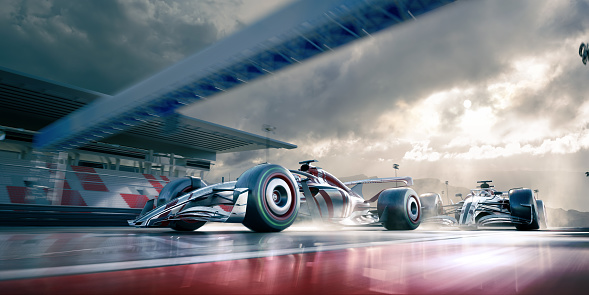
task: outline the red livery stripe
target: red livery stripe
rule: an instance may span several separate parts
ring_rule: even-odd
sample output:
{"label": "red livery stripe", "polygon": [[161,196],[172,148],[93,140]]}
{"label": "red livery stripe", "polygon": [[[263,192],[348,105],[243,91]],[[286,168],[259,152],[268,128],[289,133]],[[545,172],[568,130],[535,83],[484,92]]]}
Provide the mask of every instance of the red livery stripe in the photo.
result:
{"label": "red livery stripe", "polygon": [[342,216],[340,217],[345,218],[346,216],[348,207],[349,199],[348,201],[348,196],[345,192],[341,191],[340,192],[343,201]]}
{"label": "red livery stripe", "polygon": [[219,205],[221,209],[225,211],[226,212],[231,212],[234,206],[232,205]]}
{"label": "red livery stripe", "polygon": [[333,218],[334,216],[334,210],[333,203],[328,193],[322,190],[319,191],[319,192],[324,199],[326,203],[328,212],[328,216],[329,218]]}

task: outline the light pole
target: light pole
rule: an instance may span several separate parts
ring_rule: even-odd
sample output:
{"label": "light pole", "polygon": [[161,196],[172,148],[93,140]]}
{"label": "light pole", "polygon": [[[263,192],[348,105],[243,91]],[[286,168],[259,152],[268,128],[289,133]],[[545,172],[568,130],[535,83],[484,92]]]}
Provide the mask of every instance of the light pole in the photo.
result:
{"label": "light pole", "polygon": [[446,193],[448,201],[448,204],[451,204],[450,197],[449,198],[450,194],[448,188],[448,181],[445,181],[446,189]]}
{"label": "light pole", "polygon": [[262,129],[262,131],[266,132],[266,163],[268,163],[269,151],[269,133],[272,132],[273,134],[276,129],[277,128],[268,124],[263,124]]}
{"label": "light pole", "polygon": [[[397,177],[397,171],[399,168],[399,164],[393,164],[393,167],[395,171],[395,177]],[[395,182],[395,187],[399,186],[398,185],[397,182]]]}

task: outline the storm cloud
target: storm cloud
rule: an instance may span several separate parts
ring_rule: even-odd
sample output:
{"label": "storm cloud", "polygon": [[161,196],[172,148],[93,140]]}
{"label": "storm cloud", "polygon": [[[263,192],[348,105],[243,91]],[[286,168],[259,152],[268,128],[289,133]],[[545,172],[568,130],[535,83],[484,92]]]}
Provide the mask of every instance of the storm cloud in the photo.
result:
{"label": "storm cloud", "polygon": [[245,25],[237,15],[239,7],[243,5],[242,1],[185,1],[143,0],[123,1],[103,0],[99,1],[83,0],[77,1],[57,0],[47,1],[3,0],[0,15],[0,35],[2,42],[0,65],[9,68],[108,94],[113,94],[208,46]]}
{"label": "storm cloud", "polygon": [[[519,186],[541,188],[547,195],[566,194],[583,195],[581,188],[589,186],[582,182],[564,188],[556,183],[524,176],[530,171],[544,171],[532,175],[581,175],[589,161],[589,100],[587,96],[588,70],[577,55],[578,46],[589,36],[588,1],[461,1],[342,49],[190,108],[185,113],[258,134],[262,123],[277,126],[275,138],[298,144],[296,151],[272,151],[272,161],[292,167],[298,160],[318,158],[321,166],[336,171],[341,175],[390,175],[392,163],[401,163],[404,172],[415,177],[435,177],[473,188],[478,177],[493,176],[506,189]],[[576,202],[560,199],[554,205],[575,207]],[[242,161],[242,165],[253,164],[261,158],[251,155],[250,161]],[[237,168],[224,166],[220,156],[219,171]],[[519,171],[522,177],[513,177],[505,171]],[[581,200],[585,209],[589,209],[589,202]]]}

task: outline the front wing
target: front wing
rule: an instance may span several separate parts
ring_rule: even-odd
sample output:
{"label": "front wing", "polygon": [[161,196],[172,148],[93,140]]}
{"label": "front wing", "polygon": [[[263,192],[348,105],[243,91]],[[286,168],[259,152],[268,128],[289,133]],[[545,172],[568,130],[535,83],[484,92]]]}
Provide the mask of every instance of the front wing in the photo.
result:
{"label": "front wing", "polygon": [[189,192],[174,199],[168,203],[149,210],[151,205],[153,208],[153,202],[148,202],[142,213],[137,219],[128,221],[129,225],[137,227],[164,227],[168,225],[170,221],[178,220],[189,221],[198,221],[233,222],[238,223],[242,222],[245,215],[248,197],[248,188],[235,188],[235,182],[229,182],[218,184],[205,187]]}

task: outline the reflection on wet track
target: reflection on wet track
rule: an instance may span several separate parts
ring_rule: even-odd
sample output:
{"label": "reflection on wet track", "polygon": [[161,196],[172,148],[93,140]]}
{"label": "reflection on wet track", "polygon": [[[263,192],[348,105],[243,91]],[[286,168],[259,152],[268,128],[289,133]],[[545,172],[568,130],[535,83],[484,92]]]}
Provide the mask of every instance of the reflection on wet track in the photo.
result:
{"label": "reflection on wet track", "polygon": [[106,228],[0,228],[0,290],[9,290],[8,294],[94,294],[227,293],[231,294],[292,293],[404,294],[409,293],[443,294],[448,293],[509,294],[558,294],[584,292],[589,284],[589,231],[543,231],[517,232],[512,230],[458,231],[385,231],[381,228],[347,228],[328,231],[318,231],[296,226],[280,233],[262,234],[250,232],[240,225],[207,225],[197,232],[182,233],[162,229]]}

